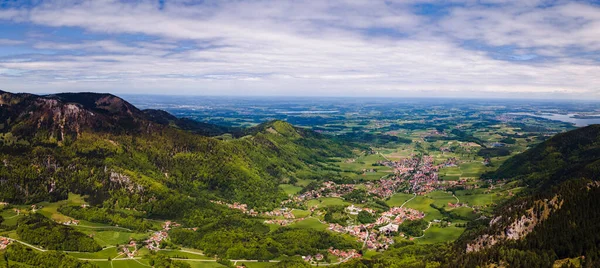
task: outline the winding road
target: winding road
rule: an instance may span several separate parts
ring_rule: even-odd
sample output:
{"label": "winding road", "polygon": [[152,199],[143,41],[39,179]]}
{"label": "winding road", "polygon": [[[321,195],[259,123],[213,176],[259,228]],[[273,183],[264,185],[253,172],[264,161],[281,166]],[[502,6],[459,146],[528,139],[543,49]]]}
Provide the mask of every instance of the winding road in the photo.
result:
{"label": "winding road", "polygon": [[413,197],[404,202],[400,207],[401,208],[403,208],[405,204],[406,204],[411,201],[417,196],[416,193],[413,193]]}

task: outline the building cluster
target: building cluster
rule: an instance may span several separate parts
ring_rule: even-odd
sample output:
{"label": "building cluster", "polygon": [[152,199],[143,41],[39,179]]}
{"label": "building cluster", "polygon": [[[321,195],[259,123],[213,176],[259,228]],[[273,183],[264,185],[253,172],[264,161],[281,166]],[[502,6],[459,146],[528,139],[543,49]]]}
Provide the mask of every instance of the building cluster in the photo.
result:
{"label": "building cluster", "polygon": [[331,181],[327,181],[322,184],[320,188],[309,191],[306,192],[297,196],[294,196],[292,201],[299,202],[305,201],[322,197],[340,197],[351,192],[355,189],[355,184],[337,184]]}
{"label": "building cluster", "polygon": [[388,249],[390,245],[394,244],[394,242],[393,238],[389,236],[389,233],[383,232],[376,232],[374,229],[369,235],[366,240],[365,242],[365,246],[369,249],[374,250],[386,250]]}
{"label": "building cluster", "polygon": [[216,204],[223,205],[224,205],[232,209],[240,210],[242,212],[249,215],[254,216],[258,216],[258,212],[254,211],[254,209],[248,209],[248,205],[246,204],[238,203],[236,202],[232,204],[221,201],[219,201],[211,200],[211,202]]}
{"label": "building cluster", "polygon": [[391,196],[398,191],[398,189],[402,186],[405,181],[398,177],[393,177],[388,179],[381,179],[377,181],[373,182],[366,183],[365,186],[368,192],[379,197],[384,199]]}
{"label": "building cluster", "polygon": [[295,217],[293,213],[289,210],[286,208],[280,208],[282,209],[277,209],[272,211],[261,213],[261,215],[272,217],[283,217],[286,219],[295,219]]}
{"label": "building cluster", "polygon": [[398,224],[402,224],[406,220],[416,220],[421,219],[426,215],[422,212],[414,209],[402,207],[392,207],[387,211],[382,213],[380,217],[376,220],[375,225],[381,225],[391,223]]}
{"label": "building cluster", "polygon": [[296,222],[304,220],[304,218],[299,218],[301,219],[277,219],[265,220],[264,223],[269,224],[274,224],[282,226],[286,226]]}
{"label": "building cluster", "polygon": [[66,221],[61,223],[61,224],[66,225],[79,225],[80,223],[80,221],[78,221],[80,220],[70,219]]}
{"label": "building cluster", "polygon": [[307,262],[315,262],[322,261],[324,259],[324,255],[323,255],[319,253],[312,256],[310,255],[306,256],[302,256],[302,259]]}
{"label": "building cluster", "polygon": [[331,248],[329,248],[328,252],[330,253],[329,254],[337,257],[339,261],[346,261],[355,258],[361,258],[359,257],[363,256],[354,249],[349,250],[347,251]]}
{"label": "building cluster", "polygon": [[[128,257],[129,258],[134,258],[136,254],[137,250],[137,243],[133,240],[132,240],[128,243],[130,244],[125,245],[120,249],[122,249],[122,253]],[[131,247],[132,249],[132,250],[130,249]]]}
{"label": "building cluster", "polygon": [[440,188],[439,181],[438,173],[440,166],[438,165],[434,165],[434,158],[430,156],[424,156],[420,159],[420,163],[410,176],[409,182],[412,186],[412,192],[421,195],[425,194]]}
{"label": "building cluster", "polygon": [[168,231],[172,229],[173,228],[177,227],[181,227],[181,224],[171,221],[166,221],[163,225],[163,230]]}
{"label": "building cluster", "polygon": [[454,157],[450,158],[449,158],[441,165],[444,167],[454,167],[458,166],[458,160]]}
{"label": "building cluster", "polygon": [[168,234],[167,231],[161,230],[163,231],[158,231],[153,233],[145,242],[147,248],[153,251],[156,251],[160,249],[160,243],[164,240],[168,238]]}
{"label": "building cluster", "polygon": [[350,214],[353,215],[358,215],[361,211],[365,211],[371,214],[374,214],[375,212],[376,211],[370,208],[365,208],[357,207],[352,204],[351,205],[345,208],[345,211]]}
{"label": "building cluster", "polygon": [[0,236],[0,250],[6,249],[6,247],[12,243],[12,240],[8,238]]}
{"label": "building cluster", "polygon": [[358,225],[344,226],[337,224],[329,224],[328,229],[329,230],[335,232],[347,234],[357,237],[360,241],[364,241],[367,238],[368,234],[368,229],[373,228],[374,224],[362,225],[364,224]]}

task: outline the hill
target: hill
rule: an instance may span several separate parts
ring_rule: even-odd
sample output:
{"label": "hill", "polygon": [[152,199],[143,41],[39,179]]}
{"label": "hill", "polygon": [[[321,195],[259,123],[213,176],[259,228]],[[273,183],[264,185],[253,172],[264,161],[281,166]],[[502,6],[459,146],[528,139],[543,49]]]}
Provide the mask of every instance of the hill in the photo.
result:
{"label": "hill", "polygon": [[591,125],[586,127],[564,133],[558,134],[535,147],[509,159],[494,172],[485,174],[484,177],[497,180],[502,179],[518,180],[522,181],[531,188],[542,189],[546,189],[552,186],[573,178],[584,178],[595,179],[600,172],[600,125]]}
{"label": "hill", "polygon": [[[329,248],[358,249],[359,245],[353,239],[319,230],[283,228],[271,230],[262,217],[254,217],[222,204],[238,202],[258,211],[270,211],[279,206],[285,195],[279,184],[308,177],[322,179],[331,174],[328,163],[330,157],[351,157],[353,147],[334,141],[308,130],[297,128],[283,121],[271,121],[250,129],[231,129],[176,118],[163,111],[150,110],[142,111],[120,98],[109,94],[75,93],[42,96],[0,92],[0,201],[16,206],[66,200],[71,192],[83,196],[86,205],[63,203],[55,211],[65,217],[142,232],[161,229],[161,222],[174,220],[186,227],[171,230],[168,242],[203,250],[207,255],[233,259],[271,259],[285,255],[307,255],[325,251]],[[94,251],[99,248],[79,232],[42,218],[17,222],[17,226],[0,225],[0,229],[9,232],[16,228],[16,235],[39,246],[46,246],[63,237],[70,237],[69,249],[78,247],[83,251]],[[0,252],[0,259],[10,258],[29,265],[77,261],[54,253],[40,253],[37,258],[49,260],[35,262],[27,256],[34,256],[17,245],[11,245],[6,252]],[[232,130],[232,137],[220,139],[197,134],[221,134]],[[48,233],[46,238],[38,237],[41,232]],[[80,267],[93,264],[77,262]]]}
{"label": "hill", "polygon": [[600,142],[600,125],[592,125],[557,135],[533,148],[506,161],[497,171],[484,175],[488,178],[515,180],[526,186],[526,190],[496,210],[494,218],[476,222],[462,237],[457,244],[460,250],[470,252],[454,263],[458,266],[464,266],[507,263],[516,267],[550,266],[557,260],[584,257],[584,264],[596,268],[600,263],[600,210],[597,206],[600,202]]}
{"label": "hill", "polygon": [[220,134],[233,129],[176,118],[163,111],[141,111],[121,98],[108,94],[86,93],[71,93],[42,96],[0,92],[0,157],[4,164],[0,167],[1,187],[0,199],[12,203],[27,203],[65,199],[68,191],[90,196],[92,204],[115,203],[122,196],[128,196],[129,201],[120,200],[119,206],[139,209],[150,213],[157,213],[156,205],[148,207],[149,201],[173,195],[172,191],[189,196],[208,196],[246,203],[255,207],[275,207],[284,194],[277,186],[280,182],[294,178],[299,170],[320,171],[322,161],[329,157],[350,154],[351,148],[281,121],[270,122],[249,130],[233,130],[236,135],[245,137],[224,141],[197,134]]}

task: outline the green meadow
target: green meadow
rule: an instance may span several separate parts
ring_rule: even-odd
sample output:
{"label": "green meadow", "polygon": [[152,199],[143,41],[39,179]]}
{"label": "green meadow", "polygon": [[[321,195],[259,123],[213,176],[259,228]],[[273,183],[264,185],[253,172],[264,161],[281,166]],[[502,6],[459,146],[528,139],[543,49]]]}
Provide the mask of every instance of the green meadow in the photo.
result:
{"label": "green meadow", "polygon": [[465,228],[454,227],[454,225],[441,228],[439,224],[432,224],[429,229],[426,230],[423,237],[415,239],[417,242],[426,244],[441,243],[453,241],[457,239],[464,232]]}

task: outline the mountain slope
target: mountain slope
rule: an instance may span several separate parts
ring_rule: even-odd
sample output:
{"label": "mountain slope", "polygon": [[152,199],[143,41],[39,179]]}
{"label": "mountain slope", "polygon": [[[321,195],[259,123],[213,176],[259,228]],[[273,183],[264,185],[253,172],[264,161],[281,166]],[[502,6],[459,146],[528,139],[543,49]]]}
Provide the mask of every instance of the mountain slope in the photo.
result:
{"label": "mountain slope", "polygon": [[600,262],[600,210],[597,206],[600,202],[600,125],[593,125],[557,135],[533,148],[508,160],[495,172],[486,174],[487,178],[499,179],[520,180],[527,186],[526,190],[496,210],[492,219],[478,221],[469,228],[457,243],[457,249],[461,257],[454,260],[453,264],[459,267],[496,264],[507,264],[514,267],[552,266],[556,260],[583,257],[584,265],[597,268]]}
{"label": "mountain slope", "polygon": [[286,130],[286,135],[259,128],[253,129],[251,134],[242,138],[224,141],[194,134],[202,129],[219,128],[190,122],[190,131],[178,124],[182,121],[158,111],[141,111],[122,99],[109,94],[75,93],[41,96],[0,92],[0,103],[2,107],[0,117],[0,159],[4,162],[0,167],[0,200],[16,203],[26,203],[64,199],[69,191],[91,196],[90,200],[95,204],[133,208],[158,216],[176,213],[158,205],[176,195],[218,198],[241,202],[257,207],[275,207],[284,195],[277,185],[284,180],[295,177],[296,172],[302,170],[319,171],[321,162],[330,156],[351,154],[350,148],[280,121],[268,123]]}
{"label": "mountain slope", "polygon": [[521,180],[533,188],[547,188],[551,186],[576,177],[583,177],[591,179],[596,179],[600,173],[600,125],[591,125],[572,131],[559,134],[531,149],[508,160],[493,173],[485,174],[484,177],[495,179],[499,179],[506,178],[514,180]]}

